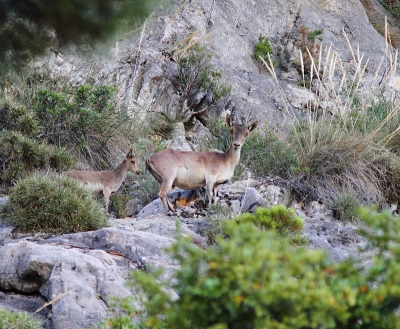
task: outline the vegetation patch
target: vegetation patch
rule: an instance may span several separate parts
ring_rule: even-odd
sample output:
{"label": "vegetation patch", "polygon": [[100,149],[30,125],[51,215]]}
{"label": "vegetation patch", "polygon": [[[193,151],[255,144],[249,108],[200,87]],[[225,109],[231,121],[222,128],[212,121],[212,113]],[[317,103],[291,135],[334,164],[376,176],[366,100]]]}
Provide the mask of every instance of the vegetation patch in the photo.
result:
{"label": "vegetation patch", "polygon": [[350,222],[356,219],[357,212],[360,206],[360,202],[354,194],[350,193],[345,193],[339,196],[333,203],[331,207],[334,217],[345,222]]}
{"label": "vegetation patch", "polygon": [[3,130],[0,134],[0,166],[5,169],[0,173],[0,184],[7,189],[20,178],[22,178],[36,170],[53,170],[60,171],[71,168],[75,163],[73,156],[65,148],[47,144],[46,142],[39,142],[16,131]]}
{"label": "vegetation patch", "polygon": [[284,205],[277,205],[269,208],[258,207],[254,213],[245,213],[234,218],[237,223],[251,223],[262,230],[276,230],[280,236],[290,238],[288,239],[296,244],[305,244],[309,241],[300,235],[304,225],[304,220],[300,217],[295,215],[294,209],[285,207]]}
{"label": "vegetation patch", "polygon": [[129,200],[130,200],[130,196],[126,194],[119,193],[115,193],[110,195],[110,211],[114,213],[117,219],[118,218],[125,218],[127,215],[128,210],[127,210],[126,206]]}
{"label": "vegetation patch", "polygon": [[[354,328],[361,324],[360,328],[399,328],[397,310],[400,305],[398,266],[400,259],[400,219],[392,216],[389,212],[377,213],[363,208],[358,215],[369,226],[361,232],[368,242],[364,252],[377,251],[379,256],[373,258],[371,266],[367,269],[358,261],[352,258],[333,263],[329,261],[327,254],[322,251],[296,247],[277,236],[276,232],[257,229],[253,224],[230,221],[223,227],[230,239],[217,238],[217,245],[205,250],[186,240],[180,240],[169,250],[179,266],[172,280],[162,281],[160,270],[146,272],[138,271],[132,272],[132,284],[137,294],[123,300],[115,306],[115,316],[104,324],[103,328],[238,328],[289,328],[293,329],[316,328]],[[176,293],[172,297],[170,290]]]}
{"label": "vegetation patch", "polygon": [[9,199],[5,211],[10,223],[20,232],[25,233],[31,233],[42,232],[58,234],[80,232],[94,230],[107,226],[108,217],[103,207],[95,201],[92,195],[82,187],[74,180],[62,175],[44,175],[39,173],[35,173],[25,178],[18,180],[10,190]]}
{"label": "vegetation patch", "polygon": [[268,38],[260,34],[259,33],[258,40],[258,41],[254,46],[252,58],[259,63],[263,60],[268,63],[269,63],[269,56],[273,54],[273,49],[269,42]]}
{"label": "vegetation patch", "polygon": [[33,317],[26,312],[21,312],[13,311],[5,309],[0,309],[0,328],[5,329],[42,329],[42,322],[38,319]]}

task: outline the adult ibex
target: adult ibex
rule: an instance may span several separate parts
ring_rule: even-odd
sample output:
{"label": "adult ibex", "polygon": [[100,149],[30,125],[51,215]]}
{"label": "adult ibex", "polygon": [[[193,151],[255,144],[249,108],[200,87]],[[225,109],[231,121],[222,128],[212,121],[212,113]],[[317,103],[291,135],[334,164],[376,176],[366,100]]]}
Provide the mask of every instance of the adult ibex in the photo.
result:
{"label": "adult ibex", "polygon": [[233,123],[227,114],[226,123],[231,127],[231,144],[229,149],[226,153],[218,152],[206,152],[180,151],[169,149],[158,152],[150,158],[146,160],[146,167],[149,171],[161,185],[159,196],[167,212],[174,211],[174,207],[168,199],[168,195],[172,190],[176,186],[180,188],[189,190],[196,189],[206,186],[209,204],[216,200],[216,193],[219,186],[229,181],[233,177],[234,170],[240,159],[241,146],[242,146],[248,133],[257,127],[258,120],[248,126],[242,123]]}
{"label": "adult ibex", "polygon": [[138,165],[137,157],[132,152],[132,147],[126,155],[124,160],[118,165],[116,169],[112,171],[78,171],[74,170],[65,172],[67,175],[77,180],[82,182],[84,187],[88,190],[94,193],[103,193],[104,200],[107,211],[109,208],[109,201],[111,193],[118,190],[125,179],[128,171],[139,174],[141,171]]}

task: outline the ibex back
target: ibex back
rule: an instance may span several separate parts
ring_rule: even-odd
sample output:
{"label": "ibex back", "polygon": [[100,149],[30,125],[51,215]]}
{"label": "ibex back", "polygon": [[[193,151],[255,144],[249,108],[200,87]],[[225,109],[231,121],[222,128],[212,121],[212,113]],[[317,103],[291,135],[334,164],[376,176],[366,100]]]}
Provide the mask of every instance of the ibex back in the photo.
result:
{"label": "ibex back", "polygon": [[125,179],[128,171],[138,174],[141,173],[136,156],[132,152],[132,147],[126,155],[125,158],[115,170],[111,171],[78,171],[74,170],[66,172],[67,175],[77,180],[82,182],[84,187],[88,190],[94,193],[103,193],[104,200],[107,211],[109,208],[109,201],[111,193],[118,191],[118,190]]}
{"label": "ibex back", "polygon": [[161,185],[159,196],[163,204],[166,211],[174,211],[174,207],[168,199],[168,195],[172,190],[176,186],[183,189],[197,189],[206,186],[209,204],[216,200],[216,193],[219,186],[229,181],[233,177],[234,170],[240,159],[240,152],[243,144],[248,133],[257,127],[258,120],[248,126],[241,123],[232,123],[228,114],[225,121],[231,127],[231,144],[229,149],[226,153],[218,152],[202,152],[180,151],[170,149],[161,151],[146,160],[146,167],[149,171]]}

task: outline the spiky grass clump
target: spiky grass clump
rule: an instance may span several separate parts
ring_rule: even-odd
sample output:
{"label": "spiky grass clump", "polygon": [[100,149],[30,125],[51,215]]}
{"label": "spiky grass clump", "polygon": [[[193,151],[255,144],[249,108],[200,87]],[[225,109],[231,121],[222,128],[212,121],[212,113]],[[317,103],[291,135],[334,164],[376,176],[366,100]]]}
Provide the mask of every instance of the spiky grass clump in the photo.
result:
{"label": "spiky grass clump", "polygon": [[4,169],[0,176],[0,183],[6,187],[8,187],[18,179],[23,177],[35,170],[55,170],[59,171],[71,168],[75,163],[73,156],[64,148],[48,144],[44,142],[39,142],[34,139],[25,136],[18,132],[13,131],[3,130],[0,134],[0,164]]}
{"label": "spiky grass clump", "polygon": [[[380,64],[373,76],[364,77],[368,62],[361,55],[356,55],[347,40],[355,65],[351,68],[345,66],[338,55],[332,51],[331,47],[324,49],[318,46],[318,53],[301,54],[302,71],[304,79],[306,60],[310,62],[309,75],[309,84],[316,97],[314,101],[308,103],[306,119],[300,121],[282,92],[287,111],[292,115],[293,124],[290,144],[297,158],[298,168],[291,178],[293,190],[296,197],[304,201],[318,200],[331,204],[341,195],[350,192],[364,205],[377,204],[384,207],[389,202],[399,203],[400,197],[400,161],[398,149],[400,113],[398,105],[387,97],[383,97],[385,85],[382,81],[388,81],[389,76],[379,77]],[[397,60],[397,53],[386,54],[393,66],[388,74],[395,72]],[[279,84],[273,65],[264,61],[264,64]],[[334,104],[332,111],[321,109],[324,100]],[[367,93],[366,86],[370,87]]]}
{"label": "spiky grass clump", "polygon": [[400,180],[388,182],[391,169],[388,163],[396,163],[400,166],[399,158],[384,146],[374,141],[373,134],[362,134],[334,124],[329,120],[320,120],[312,123],[296,131],[298,144],[296,150],[299,163],[299,171],[292,180],[292,187],[297,196],[305,200],[321,200],[331,203],[347,191],[354,191],[357,198],[365,204],[384,204],[387,197],[385,183],[399,185]]}
{"label": "spiky grass clump", "polygon": [[345,222],[350,222],[354,221],[357,217],[357,211],[361,205],[358,199],[351,193],[344,193],[346,194],[339,195],[337,199],[333,203],[331,207],[334,217]]}
{"label": "spiky grass clump", "polygon": [[33,317],[26,312],[18,312],[5,309],[0,309],[0,328],[5,329],[16,329],[14,328],[23,329],[42,329],[42,323],[40,320]]}
{"label": "spiky grass clump", "polygon": [[91,194],[82,187],[74,180],[68,177],[61,175],[43,175],[39,173],[35,173],[17,182],[10,190],[9,201],[6,207],[7,216],[11,224],[16,227],[19,232],[26,233],[45,232],[58,234],[78,232],[93,230],[106,226],[108,218],[107,214],[100,204],[95,201]]}

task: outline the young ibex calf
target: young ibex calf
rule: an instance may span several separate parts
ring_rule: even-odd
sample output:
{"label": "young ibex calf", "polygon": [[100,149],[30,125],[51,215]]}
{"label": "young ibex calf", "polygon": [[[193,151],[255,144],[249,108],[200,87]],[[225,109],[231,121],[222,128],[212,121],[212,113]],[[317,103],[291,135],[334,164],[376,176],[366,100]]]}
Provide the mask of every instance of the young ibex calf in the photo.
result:
{"label": "young ibex calf", "polygon": [[161,185],[159,196],[167,212],[174,211],[174,207],[168,199],[168,195],[172,190],[176,186],[180,188],[189,190],[196,189],[206,186],[209,205],[213,202],[213,196],[215,203],[219,185],[226,183],[233,177],[234,170],[240,159],[240,154],[241,148],[249,132],[255,129],[258,124],[258,120],[248,126],[241,123],[233,123],[227,114],[226,123],[231,127],[231,144],[229,149],[226,153],[218,152],[204,152],[180,151],[169,149],[161,151],[146,160],[146,167],[149,171]]}
{"label": "young ibex calf", "polygon": [[138,174],[142,172],[141,171],[138,165],[137,157],[132,152],[132,147],[126,155],[125,159],[122,162],[114,171],[78,171],[74,170],[66,172],[66,175],[82,182],[84,187],[88,190],[94,193],[98,193],[102,192],[107,211],[109,210],[109,201],[111,193],[118,191],[118,190],[125,179],[128,171]]}

